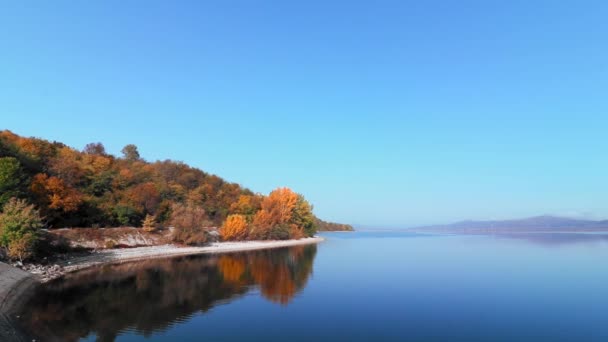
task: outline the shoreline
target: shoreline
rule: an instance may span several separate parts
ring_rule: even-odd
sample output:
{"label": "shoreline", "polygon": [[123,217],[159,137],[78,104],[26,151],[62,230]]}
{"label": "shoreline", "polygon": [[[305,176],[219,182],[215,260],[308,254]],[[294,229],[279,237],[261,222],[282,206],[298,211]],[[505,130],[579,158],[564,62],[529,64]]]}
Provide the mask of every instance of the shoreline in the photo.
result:
{"label": "shoreline", "polygon": [[203,254],[214,254],[245,251],[268,249],[300,245],[315,244],[326,240],[322,237],[318,236],[313,237],[294,240],[272,240],[266,241],[262,240],[246,241],[224,242],[216,242],[207,246],[195,247],[186,247],[168,244],[164,245],[104,250],[97,251],[89,255],[70,258],[64,261],[49,265],[44,266],[38,265],[31,265],[31,268],[24,270],[34,277],[41,283],[45,283],[69,273],[95,266],[137,261],[146,259],[174,257],[181,256]]}
{"label": "shoreline", "polygon": [[32,341],[21,331],[20,331],[14,321],[15,314],[25,302],[29,299],[33,289],[40,284],[39,280],[31,274],[18,268],[12,266],[6,263],[0,262],[0,341]]}
{"label": "shoreline", "polygon": [[143,260],[169,258],[182,256],[208,254],[217,254],[246,251],[262,250],[301,245],[318,244],[326,239],[318,236],[308,238],[287,240],[216,242],[206,246],[196,247],[186,247],[168,244],[164,245],[117,249],[100,250],[84,256],[69,256],[66,260],[48,265],[30,264],[22,269],[0,261],[0,340],[29,341],[23,333],[15,328],[12,319],[15,312],[30,296],[36,287],[50,281],[80,270],[97,266],[133,262]]}

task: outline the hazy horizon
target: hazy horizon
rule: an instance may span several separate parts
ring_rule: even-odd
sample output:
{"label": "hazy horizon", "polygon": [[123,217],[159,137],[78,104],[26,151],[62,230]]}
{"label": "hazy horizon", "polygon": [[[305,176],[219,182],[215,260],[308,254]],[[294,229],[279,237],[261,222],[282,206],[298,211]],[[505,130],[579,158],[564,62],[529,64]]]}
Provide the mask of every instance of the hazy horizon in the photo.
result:
{"label": "hazy horizon", "polygon": [[110,153],[117,154],[125,144],[135,144],[146,160],[176,159],[264,194],[279,186],[287,186],[306,196],[322,219],[362,226],[414,226],[467,220],[521,218],[546,214],[597,219],[608,217],[608,191],[605,129],[608,125],[607,68],[608,3],[592,2],[584,6],[574,2],[492,3],[473,1],[438,4],[407,2],[355,3],[350,2],[258,3],[140,2],[59,2],[35,4],[6,3],[0,16],[0,38],[3,48],[0,85],[1,127],[22,135],[60,141],[79,149],[91,142],[102,142]]}
{"label": "hazy horizon", "polygon": [[499,221],[522,220],[533,218],[546,217],[551,217],[565,219],[570,219],[588,221],[603,221],[608,219],[602,218],[579,216],[558,215],[548,214],[542,214],[540,215],[535,215],[524,217],[509,217],[499,218],[495,217],[491,218],[464,218],[459,220],[439,222],[441,221],[430,222],[419,224],[412,224],[408,225],[406,224],[384,225],[371,225],[352,223],[354,227],[359,230],[396,230],[414,228],[425,226],[438,226],[471,221],[479,222],[480,221]]}

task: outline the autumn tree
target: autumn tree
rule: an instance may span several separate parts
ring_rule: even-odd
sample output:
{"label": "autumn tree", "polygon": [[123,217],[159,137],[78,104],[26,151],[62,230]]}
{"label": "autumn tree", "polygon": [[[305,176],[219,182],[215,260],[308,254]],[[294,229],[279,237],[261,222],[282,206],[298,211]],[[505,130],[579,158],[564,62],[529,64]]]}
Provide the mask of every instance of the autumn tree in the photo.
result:
{"label": "autumn tree", "polygon": [[38,211],[24,200],[12,198],[4,205],[0,218],[0,246],[7,250],[9,258],[23,260],[32,257],[36,251],[36,247],[39,237],[39,229],[43,227],[42,220]]}
{"label": "autumn tree", "polygon": [[117,201],[111,209],[113,216],[118,223],[123,226],[138,226],[147,214],[156,215],[162,199],[157,189],[156,185],[152,182],[147,182],[128,187],[127,189],[115,192]]}
{"label": "autumn tree", "polygon": [[292,216],[289,221],[297,232],[298,237],[304,237],[302,236],[312,237],[316,232],[316,226],[315,217],[312,212],[312,206],[305,199],[302,195],[298,194],[296,204],[292,212]]}
{"label": "autumn tree", "polygon": [[54,176],[50,177],[46,174],[37,174],[34,178],[30,189],[40,198],[44,199],[50,209],[59,210],[65,212],[73,212],[77,210],[82,201],[82,195],[76,190],[66,185],[62,179]]}
{"label": "autumn tree", "polygon": [[127,198],[130,203],[132,203],[133,207],[142,213],[146,213],[147,214],[155,212],[161,200],[160,195],[157,188],[153,182],[148,182],[141,184],[137,185],[131,188],[127,192]]}
{"label": "autumn tree", "polygon": [[58,144],[35,138],[25,138],[17,136],[11,132],[4,131],[0,133],[0,140],[9,140],[13,144],[12,149],[9,145],[9,150],[13,150],[6,156],[13,156],[18,158],[25,168],[35,170],[39,170],[42,163],[48,162],[51,156],[55,154],[55,149]]}
{"label": "autumn tree", "polygon": [[247,217],[252,217],[259,210],[261,206],[262,196],[260,195],[240,195],[237,201],[232,203],[230,206],[230,212],[233,214],[239,214],[244,215]]}
{"label": "autumn tree", "polygon": [[84,154],[97,155],[106,155],[106,151],[104,146],[102,143],[98,142],[96,143],[91,143],[87,144],[83,150]]}
{"label": "autumn tree", "polygon": [[188,245],[195,245],[202,244],[208,241],[208,229],[211,224],[207,219],[206,213],[202,208],[189,205],[179,204],[173,204],[171,216],[169,223],[172,227],[172,241]]}
{"label": "autumn tree", "polygon": [[287,188],[280,188],[271,192],[268,196],[264,198],[261,204],[261,208],[255,215],[253,219],[253,233],[257,238],[264,239],[281,239],[298,238],[314,235],[315,230],[314,225],[314,218],[310,204],[300,195]]}
{"label": "autumn tree", "polygon": [[85,173],[81,164],[81,153],[68,147],[63,147],[58,149],[56,155],[49,161],[48,174],[58,178],[67,185],[71,187],[77,187],[83,185]]}
{"label": "autumn tree", "polygon": [[292,212],[295,207],[297,200],[297,194],[287,188],[278,188],[270,193],[267,197],[264,198],[261,204],[261,208],[256,214],[253,221],[255,232],[258,238],[267,239],[271,238],[280,239],[289,239],[289,231],[288,222],[292,216]]}
{"label": "autumn tree", "polygon": [[139,154],[137,146],[133,144],[128,144],[120,151],[123,153],[124,159],[131,162],[135,161],[140,160],[140,154]]}
{"label": "autumn tree", "polygon": [[223,240],[245,240],[248,236],[248,224],[246,219],[244,215],[236,214],[232,214],[234,215],[229,215],[220,229],[220,235]]}
{"label": "autumn tree", "polygon": [[156,217],[152,215],[148,214],[145,218],[142,223],[142,228],[143,226],[144,231],[151,232],[156,230],[157,223],[156,222]]}

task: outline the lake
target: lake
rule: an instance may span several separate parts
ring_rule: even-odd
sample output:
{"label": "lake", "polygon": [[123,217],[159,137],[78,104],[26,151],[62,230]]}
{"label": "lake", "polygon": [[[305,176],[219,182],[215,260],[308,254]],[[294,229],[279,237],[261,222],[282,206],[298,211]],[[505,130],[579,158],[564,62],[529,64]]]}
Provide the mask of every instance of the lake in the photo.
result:
{"label": "lake", "polygon": [[546,233],[485,236],[481,235],[436,235],[399,232],[356,232],[351,233],[324,233],[326,241],[320,244],[251,252],[183,257],[107,266],[74,273],[39,288],[19,317],[19,324],[36,338],[44,340],[79,341],[239,341],[246,340],[269,341],[405,341],[608,341],[608,234]]}

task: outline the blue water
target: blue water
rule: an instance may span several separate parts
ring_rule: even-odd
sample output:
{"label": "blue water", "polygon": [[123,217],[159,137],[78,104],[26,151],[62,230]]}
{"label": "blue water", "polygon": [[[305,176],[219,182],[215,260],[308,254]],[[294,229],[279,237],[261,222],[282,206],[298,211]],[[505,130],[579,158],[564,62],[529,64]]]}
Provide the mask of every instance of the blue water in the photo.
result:
{"label": "blue water", "polygon": [[[431,235],[394,232],[323,233],[326,241],[315,247],[288,249],[232,255],[221,260],[219,256],[172,259],[157,265],[151,262],[119,268],[106,267],[101,276],[91,271],[73,275],[39,290],[25,314],[24,326],[40,335],[52,336],[61,340],[172,341],[239,341],[243,340],[276,341],[593,341],[608,341],[608,234],[524,234],[488,236],[476,235]],[[134,275],[124,279],[124,274],[132,271]]]}

